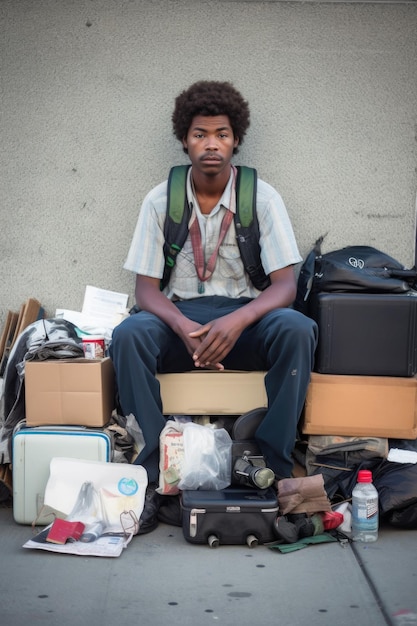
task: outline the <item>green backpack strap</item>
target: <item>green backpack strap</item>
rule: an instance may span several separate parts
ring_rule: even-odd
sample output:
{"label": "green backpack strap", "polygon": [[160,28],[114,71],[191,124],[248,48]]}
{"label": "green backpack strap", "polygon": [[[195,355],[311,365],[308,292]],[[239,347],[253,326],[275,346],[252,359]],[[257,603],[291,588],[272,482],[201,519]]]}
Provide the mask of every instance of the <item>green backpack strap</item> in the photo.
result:
{"label": "green backpack strap", "polygon": [[169,281],[172,270],[175,265],[177,256],[183,246],[188,235],[188,224],[191,212],[188,205],[186,189],[187,174],[190,165],[180,165],[171,168],[168,179],[167,198],[167,211],[164,226],[164,252],[165,262],[163,276],[160,283],[160,289],[163,290]]}
{"label": "green backpack strap", "polygon": [[243,166],[237,166],[236,193],[236,215],[242,228],[250,228],[255,217],[257,223],[255,206],[256,208],[256,193],[257,173],[256,169]]}
{"label": "green backpack strap", "polygon": [[238,245],[243,263],[252,283],[257,289],[262,291],[270,285],[270,279],[265,273],[262,265],[260,255],[261,251],[259,242],[260,236],[256,207],[257,181],[257,173],[256,169],[238,165],[237,170],[238,172],[236,182],[236,206],[235,225]]}
{"label": "green backpack strap", "polygon": [[186,186],[187,176],[190,165],[179,165],[171,168],[168,180],[167,214],[174,223],[178,225],[182,223],[185,208],[188,207],[186,192]]}

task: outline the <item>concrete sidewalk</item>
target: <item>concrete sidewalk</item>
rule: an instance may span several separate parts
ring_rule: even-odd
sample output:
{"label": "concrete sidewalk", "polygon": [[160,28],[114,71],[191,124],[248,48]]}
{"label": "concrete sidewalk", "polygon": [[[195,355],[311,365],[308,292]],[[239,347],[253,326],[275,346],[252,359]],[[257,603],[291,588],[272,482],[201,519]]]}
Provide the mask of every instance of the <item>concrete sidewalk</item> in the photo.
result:
{"label": "concrete sidewalk", "polygon": [[31,538],[32,528],[14,523],[11,507],[0,509],[0,551],[3,573],[0,582],[0,622],[2,626],[25,626],[39,624],[58,626],[107,626],[140,624],[146,626],[203,625],[217,623],[223,626],[278,624],[282,626],[379,626],[389,624],[394,626],[417,625],[417,531],[404,531],[382,526],[378,542],[371,544],[348,544],[332,543],[313,545],[287,555],[260,545],[252,550],[245,546],[220,546],[216,549],[187,543],[180,528],[162,524],[152,533],[134,538],[119,558],[80,557],[23,549],[22,545]]}

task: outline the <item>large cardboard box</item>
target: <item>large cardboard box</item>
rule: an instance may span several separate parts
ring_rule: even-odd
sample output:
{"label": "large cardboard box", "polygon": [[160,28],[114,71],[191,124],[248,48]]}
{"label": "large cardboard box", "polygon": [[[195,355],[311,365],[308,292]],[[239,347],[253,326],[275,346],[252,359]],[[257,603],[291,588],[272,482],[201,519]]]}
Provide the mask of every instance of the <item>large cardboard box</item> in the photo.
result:
{"label": "large cardboard box", "polygon": [[94,427],[101,427],[109,421],[114,405],[114,369],[110,358],[100,359],[76,359],[51,360],[38,362],[28,361],[25,366],[25,386],[26,420],[28,426],[33,426],[49,424],[58,425],[80,425]]}
{"label": "large cardboard box", "polygon": [[353,436],[415,439],[417,435],[417,377],[396,377],[332,375],[313,373],[308,389],[304,412],[302,430],[304,434]]}
{"label": "large cardboard box", "polygon": [[158,374],[164,415],[239,415],[255,408],[267,407],[267,398],[264,383],[265,372],[255,372],[199,370],[176,374]]}

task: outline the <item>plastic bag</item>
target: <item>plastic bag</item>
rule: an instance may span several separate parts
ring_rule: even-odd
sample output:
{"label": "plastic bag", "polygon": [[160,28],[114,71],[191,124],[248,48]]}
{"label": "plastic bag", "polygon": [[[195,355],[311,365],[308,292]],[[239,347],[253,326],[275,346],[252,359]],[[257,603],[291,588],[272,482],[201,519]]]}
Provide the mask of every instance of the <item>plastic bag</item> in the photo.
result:
{"label": "plastic bag", "polygon": [[105,531],[105,522],[99,495],[92,482],[85,482],[81,487],[79,494],[72,510],[65,520],[70,521],[78,521],[83,523],[85,527],[80,539],[83,542],[89,542],[98,539]]}
{"label": "plastic bag", "polygon": [[213,429],[193,423],[186,423],[183,429],[184,458],[181,473],[181,479],[177,487],[181,490],[193,490],[197,489],[218,490],[224,489],[231,484],[232,440],[226,429]]}
{"label": "plastic bag", "polygon": [[179,489],[178,485],[182,474],[182,469],[184,458],[183,431],[185,425],[184,421],[177,419],[169,419],[160,434],[160,442],[159,485],[157,492],[163,495],[175,495],[179,494]]}
{"label": "plastic bag", "polygon": [[[44,504],[58,512],[65,517],[83,513],[83,518],[76,521],[95,520],[104,524],[104,533],[137,534],[139,527],[139,520],[143,510],[146,490],[148,480],[145,467],[123,463],[111,463],[61,457],[54,457],[50,464],[50,475],[45,489]],[[86,483],[90,483],[98,494],[100,502],[99,506],[95,495],[90,488],[81,490]]]}

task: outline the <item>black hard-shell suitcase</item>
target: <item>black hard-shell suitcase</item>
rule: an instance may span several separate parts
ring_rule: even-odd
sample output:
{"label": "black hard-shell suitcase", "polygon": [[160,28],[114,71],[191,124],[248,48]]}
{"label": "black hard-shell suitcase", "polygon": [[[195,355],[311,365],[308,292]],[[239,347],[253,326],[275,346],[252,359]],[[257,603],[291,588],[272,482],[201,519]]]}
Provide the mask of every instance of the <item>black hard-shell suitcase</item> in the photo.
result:
{"label": "black hard-shell suitcase", "polygon": [[276,492],[272,488],[265,490],[260,490],[245,488],[229,487],[220,491],[194,490],[184,491],[181,496],[181,501],[183,521],[183,533],[186,540],[191,543],[202,544],[206,543],[211,547],[216,547],[220,544],[255,546],[275,540],[274,523],[278,513],[278,505]]}
{"label": "black hard-shell suitcase", "polygon": [[314,370],[319,373],[327,374],[404,377],[414,376],[417,371],[417,292],[411,292],[404,294],[322,293],[318,294],[318,317],[319,337]]}

